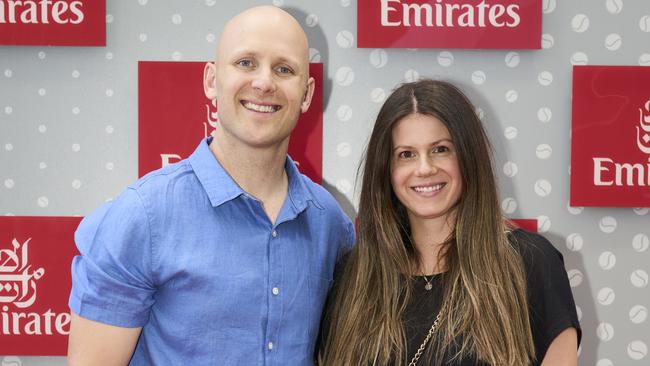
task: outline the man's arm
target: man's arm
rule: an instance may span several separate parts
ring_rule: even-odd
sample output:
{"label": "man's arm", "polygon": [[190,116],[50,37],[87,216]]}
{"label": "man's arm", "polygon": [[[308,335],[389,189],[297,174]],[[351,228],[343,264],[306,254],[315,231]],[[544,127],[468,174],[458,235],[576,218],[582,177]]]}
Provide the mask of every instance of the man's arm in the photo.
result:
{"label": "man's arm", "polygon": [[83,318],[72,312],[68,347],[68,366],[83,366],[87,365],[102,366],[122,366],[127,365],[132,355],[142,328],[127,328],[114,326],[93,321]]}

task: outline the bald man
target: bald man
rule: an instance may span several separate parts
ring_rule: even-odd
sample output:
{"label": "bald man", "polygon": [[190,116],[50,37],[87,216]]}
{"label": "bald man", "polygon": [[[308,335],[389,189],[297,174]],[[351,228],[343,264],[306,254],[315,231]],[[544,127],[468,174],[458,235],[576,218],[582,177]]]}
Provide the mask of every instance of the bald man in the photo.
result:
{"label": "bald man", "polygon": [[118,198],[83,219],[74,237],[81,255],[75,258],[72,267],[73,285],[69,302],[72,313],[68,355],[69,365],[313,365],[314,346],[323,305],[336,261],[354,242],[353,226],[329,193],[299,173],[293,161],[287,155],[289,137],[301,113],[308,110],[315,86],[308,69],[308,43],[305,33],[294,18],[278,8],[265,6],[249,9],[230,20],[222,31],[215,62],[206,64],[203,83],[206,96],[216,101],[220,119],[213,138],[202,140],[190,158],[151,173],[127,188]]}

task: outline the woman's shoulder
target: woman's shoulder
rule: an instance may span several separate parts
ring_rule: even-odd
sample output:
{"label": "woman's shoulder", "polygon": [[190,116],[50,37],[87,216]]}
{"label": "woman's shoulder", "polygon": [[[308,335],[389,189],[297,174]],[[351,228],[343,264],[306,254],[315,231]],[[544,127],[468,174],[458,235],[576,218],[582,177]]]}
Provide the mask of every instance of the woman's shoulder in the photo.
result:
{"label": "woman's shoulder", "polygon": [[516,229],[509,232],[508,237],[514,248],[519,252],[521,256],[527,271],[543,270],[550,267],[557,266],[563,266],[564,259],[560,251],[555,248],[551,242],[541,235],[521,229]]}
{"label": "woman's shoulder", "polygon": [[536,345],[536,353],[542,360],[549,345],[565,328],[574,327],[578,332],[578,341],[581,337],[581,331],[579,322],[577,318],[576,308],[564,263],[564,259],[560,251],[555,248],[552,243],[541,235],[518,229],[512,231],[509,235],[510,242],[520,252],[526,273],[528,300],[530,308],[533,335]]}
{"label": "woman's shoulder", "polygon": [[556,249],[550,241],[540,234],[534,233],[521,229],[515,229],[508,232],[508,238],[511,244],[523,255],[532,255],[557,256],[562,257],[561,252]]}

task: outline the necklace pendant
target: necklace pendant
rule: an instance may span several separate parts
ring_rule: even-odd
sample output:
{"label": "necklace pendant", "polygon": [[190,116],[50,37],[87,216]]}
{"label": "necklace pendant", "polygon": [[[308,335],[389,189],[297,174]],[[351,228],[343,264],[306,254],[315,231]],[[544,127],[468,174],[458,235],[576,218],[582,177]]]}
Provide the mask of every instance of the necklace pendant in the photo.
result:
{"label": "necklace pendant", "polygon": [[429,291],[430,290],[432,289],[432,284],[428,282],[427,282],[425,286],[425,290]]}

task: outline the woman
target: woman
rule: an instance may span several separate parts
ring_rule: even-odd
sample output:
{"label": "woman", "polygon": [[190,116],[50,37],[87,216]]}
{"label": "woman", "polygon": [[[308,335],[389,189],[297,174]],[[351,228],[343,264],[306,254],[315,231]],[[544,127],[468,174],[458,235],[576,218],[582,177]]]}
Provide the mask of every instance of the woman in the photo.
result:
{"label": "woman", "polygon": [[487,136],[468,99],[453,85],[442,81],[423,80],[402,85],[388,98],[379,113],[366,152],[359,212],[358,240],[338,274],[325,317],[319,359],[325,365],[576,365],[580,330],[561,254],[541,236],[514,229],[501,215]]}

